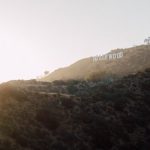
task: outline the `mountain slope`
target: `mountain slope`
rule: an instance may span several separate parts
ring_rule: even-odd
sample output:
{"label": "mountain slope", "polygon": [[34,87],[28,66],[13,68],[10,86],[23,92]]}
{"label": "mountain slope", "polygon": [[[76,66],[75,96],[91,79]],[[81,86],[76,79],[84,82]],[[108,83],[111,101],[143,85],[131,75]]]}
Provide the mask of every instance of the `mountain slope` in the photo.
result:
{"label": "mountain slope", "polygon": [[[16,81],[10,82],[0,85],[0,150],[99,150],[97,149],[106,150],[146,150],[150,149],[150,98],[150,70],[146,70],[145,72],[132,75],[111,83],[93,82],[93,86],[88,86],[92,84],[87,81],[71,82],[63,82],[56,85],[56,83],[44,83],[33,81]],[[51,86],[59,87],[65,84],[70,90],[69,86],[76,87],[76,91],[71,89],[71,96],[68,90],[68,96],[58,92],[54,94],[50,93],[52,88]],[[82,86],[82,92],[80,95],[77,91],[81,91]],[[39,89],[42,88],[42,93]],[[33,90],[30,89],[31,85]]]}
{"label": "mountain slope", "polygon": [[80,79],[87,79],[91,76],[95,74],[97,74],[101,75],[101,73],[104,73],[108,75],[122,76],[127,75],[131,73],[135,73],[139,71],[142,71],[147,68],[150,67],[150,60],[149,62],[150,54],[150,46],[146,45],[143,45],[139,46],[126,49],[119,49],[124,52],[124,57],[120,59],[110,60],[102,60],[94,63],[92,57],[83,59],[65,68],[58,69],[47,76],[41,79],[41,81],[48,81],[61,80]]}

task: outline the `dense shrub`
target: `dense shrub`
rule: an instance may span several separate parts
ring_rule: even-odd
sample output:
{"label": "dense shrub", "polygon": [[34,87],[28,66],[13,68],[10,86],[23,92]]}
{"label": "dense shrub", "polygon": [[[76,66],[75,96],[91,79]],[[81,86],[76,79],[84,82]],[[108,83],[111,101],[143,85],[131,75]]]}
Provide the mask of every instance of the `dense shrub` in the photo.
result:
{"label": "dense shrub", "polygon": [[[149,98],[150,96],[149,92],[150,86],[150,71],[147,71],[126,77],[110,83],[99,81],[72,81],[66,82],[67,89],[72,88],[69,90],[65,90],[67,93],[53,93],[55,88],[60,89],[63,83],[55,84],[51,85],[46,83],[32,82],[26,82],[24,81],[20,84],[7,83],[0,85],[0,150],[77,150],[130,150],[145,150],[150,149],[150,115],[150,102]],[[26,88],[29,84],[31,88]],[[48,86],[50,89],[46,90]],[[38,86],[40,86],[41,91]]]}

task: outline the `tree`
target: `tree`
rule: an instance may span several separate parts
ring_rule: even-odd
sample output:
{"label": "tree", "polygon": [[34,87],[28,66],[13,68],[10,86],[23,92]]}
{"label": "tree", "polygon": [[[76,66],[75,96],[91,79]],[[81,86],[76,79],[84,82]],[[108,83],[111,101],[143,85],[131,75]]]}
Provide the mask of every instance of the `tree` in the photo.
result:
{"label": "tree", "polygon": [[143,43],[147,43],[145,44],[150,45],[150,37],[149,37],[143,41],[145,42]]}
{"label": "tree", "polygon": [[49,71],[44,71],[44,74],[47,75],[49,74]]}

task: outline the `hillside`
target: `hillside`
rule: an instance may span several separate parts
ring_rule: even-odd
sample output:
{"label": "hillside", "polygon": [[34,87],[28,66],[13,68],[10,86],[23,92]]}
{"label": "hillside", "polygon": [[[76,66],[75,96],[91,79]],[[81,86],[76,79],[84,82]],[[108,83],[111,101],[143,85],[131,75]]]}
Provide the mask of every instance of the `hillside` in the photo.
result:
{"label": "hillside", "polygon": [[97,62],[93,62],[92,56],[91,58],[87,58],[80,60],[77,62],[67,67],[56,70],[47,76],[42,78],[41,81],[48,81],[61,80],[65,80],[76,79],[74,80],[82,79],[86,79],[95,78],[95,76],[99,76],[97,77],[104,76],[112,76],[121,77],[125,75],[127,75],[131,73],[135,73],[139,71],[142,71],[147,68],[150,67],[150,60],[149,62],[150,54],[150,46],[146,45],[143,45],[134,47],[130,48],[124,49],[119,49],[111,51],[111,52],[115,51],[114,52],[118,50],[123,51],[124,55],[124,57],[120,59],[110,60],[102,60]]}
{"label": "hillside", "polygon": [[0,150],[99,150],[146,150],[150,149],[150,99],[149,101],[150,93],[150,69],[148,69],[144,72],[140,72],[133,75],[133,74],[118,80],[111,82],[102,81],[102,80],[96,82],[92,81],[57,81],[51,83],[43,82],[38,82],[34,80],[30,81],[12,81],[0,85]]}

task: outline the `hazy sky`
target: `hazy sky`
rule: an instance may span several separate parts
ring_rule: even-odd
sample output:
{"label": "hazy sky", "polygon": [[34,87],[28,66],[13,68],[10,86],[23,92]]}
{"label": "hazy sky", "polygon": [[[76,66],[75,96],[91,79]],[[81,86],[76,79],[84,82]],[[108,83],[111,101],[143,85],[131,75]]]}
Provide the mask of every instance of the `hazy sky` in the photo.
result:
{"label": "hazy sky", "polygon": [[112,49],[128,47],[141,44],[143,43],[144,38],[150,36],[150,0],[0,0],[0,74],[0,81],[4,81],[12,79],[32,78],[42,74],[46,70],[53,71],[54,69],[68,65],[82,58],[104,53]]}

